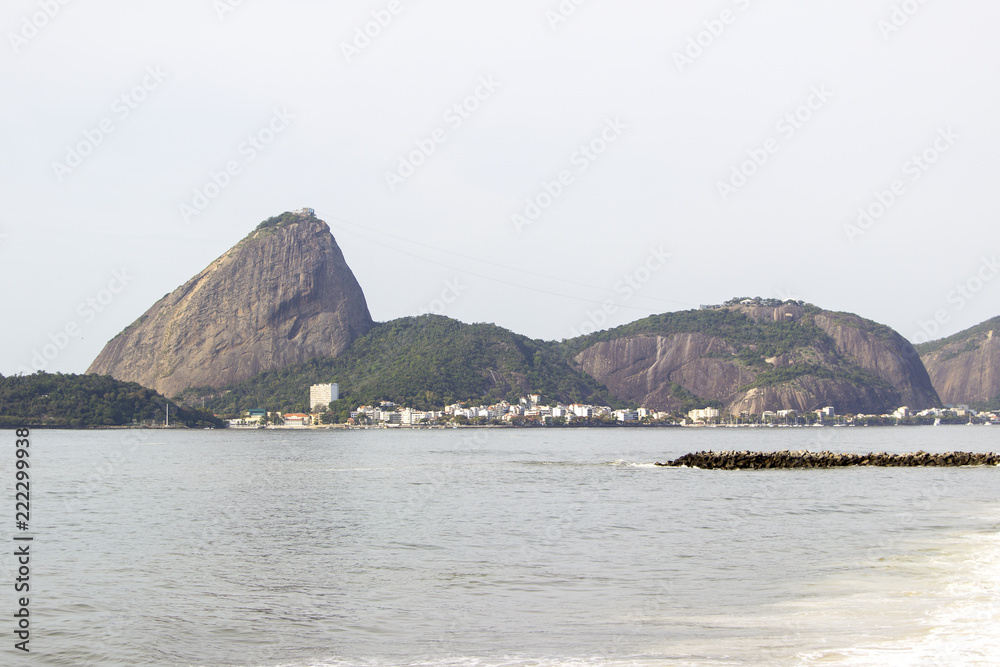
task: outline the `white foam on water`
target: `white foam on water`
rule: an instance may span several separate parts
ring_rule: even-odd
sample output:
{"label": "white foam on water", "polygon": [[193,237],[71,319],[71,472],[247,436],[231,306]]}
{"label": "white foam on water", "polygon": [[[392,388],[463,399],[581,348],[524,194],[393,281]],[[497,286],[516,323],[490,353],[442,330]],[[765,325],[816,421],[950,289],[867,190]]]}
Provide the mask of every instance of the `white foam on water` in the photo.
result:
{"label": "white foam on water", "polygon": [[[857,606],[855,613],[860,617],[870,617],[873,626],[883,625],[886,632],[895,630],[903,636],[881,641],[859,641],[851,645],[804,652],[798,656],[801,665],[886,665],[893,666],[926,665],[931,666],[1000,665],[1000,535],[979,533],[956,536],[939,549],[919,557],[909,565],[927,571],[928,575],[917,580],[927,587],[911,591],[905,598],[868,593],[865,601]],[[907,629],[903,616],[908,610],[915,614]],[[876,613],[881,608],[894,613],[883,619]]]}
{"label": "white foam on water", "polygon": [[657,466],[654,462],[631,462],[623,459],[619,459],[608,463],[607,465],[623,467],[646,468],[653,468]]}
{"label": "white foam on water", "polygon": [[387,662],[384,658],[374,659],[335,659],[312,662],[281,663],[275,667],[387,667],[391,666],[396,667],[660,667],[665,664],[664,658],[654,658],[638,657],[634,659],[609,659],[601,657],[583,658],[535,658],[520,656],[488,657],[464,656],[460,657],[439,658],[401,662],[395,661]]}

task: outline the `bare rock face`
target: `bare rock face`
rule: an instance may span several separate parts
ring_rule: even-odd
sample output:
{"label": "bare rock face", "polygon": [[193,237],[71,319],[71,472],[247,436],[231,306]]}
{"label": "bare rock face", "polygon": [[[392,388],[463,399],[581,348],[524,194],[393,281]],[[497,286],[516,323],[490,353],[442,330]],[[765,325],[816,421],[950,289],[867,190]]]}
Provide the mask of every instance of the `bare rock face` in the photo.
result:
{"label": "bare rock face", "polygon": [[996,318],[941,341],[936,341],[918,346],[922,359],[943,402],[950,405],[980,403],[1000,396],[1000,318]]}
{"label": "bare rock face", "polygon": [[[698,334],[677,334],[670,336],[644,336],[601,342],[582,352],[576,359],[582,370],[607,386],[615,396],[628,402],[659,410],[679,410],[683,402],[676,392],[677,386],[701,398],[721,402],[726,413],[760,414],[766,410],[791,409],[803,412],[831,405],[843,412],[858,413],[872,412],[885,406],[918,405],[914,400],[907,401],[897,388],[861,384],[842,379],[803,377],[776,386],[744,388],[759,379],[760,371],[748,368],[733,358],[736,351],[723,340]],[[774,360],[776,365],[794,365]],[[725,350],[726,356],[718,355]]]}
{"label": "bare rock face", "polygon": [[803,317],[804,313],[802,306],[793,303],[789,303],[779,306],[771,306],[743,305],[733,306],[729,309],[734,312],[740,312],[745,314],[756,322],[771,322],[798,321]]}
{"label": "bare rock face", "polygon": [[893,386],[899,393],[899,403],[919,410],[938,405],[939,397],[928,371],[914,347],[898,333],[886,326],[876,324],[852,314],[824,312],[813,316],[813,322],[830,336],[844,356],[864,370],[869,372]]}
{"label": "bare rock face", "polygon": [[878,412],[907,404],[896,389],[879,386],[866,385],[841,379],[829,379],[806,376],[784,385],[751,389],[741,396],[726,402],[726,412],[730,414],[745,412],[758,415],[767,410],[790,409],[802,413],[833,405],[840,414],[864,414]]}
{"label": "bare rock face", "polygon": [[307,210],[273,217],[183,285],[166,296],[106,345],[87,372],[110,375],[120,380],[137,382],[171,397],[196,385],[216,387],[250,378],[259,373],[322,356],[337,356],[373,325],[363,292],[326,224]]}
{"label": "bare rock face", "polygon": [[878,412],[906,405],[915,411],[940,404],[929,377],[914,348],[895,331],[854,315],[824,311],[789,303],[778,306],[738,305],[707,313],[683,313],[650,318],[647,330],[616,337],[614,331],[578,353],[574,359],[579,368],[604,384],[618,399],[657,410],[676,410],[695,399],[716,402],[728,413],[760,414],[766,410],[793,409],[803,412],[833,405],[839,412],[864,413]]}
{"label": "bare rock face", "polygon": [[[669,335],[645,335],[600,342],[581,352],[575,359],[581,370],[604,384],[616,397],[659,409],[677,409],[681,401],[674,396],[676,383],[699,396],[707,397],[734,394],[739,386],[739,372],[728,358],[737,351],[723,340],[696,332]],[[720,354],[721,358],[705,357],[713,353]]]}

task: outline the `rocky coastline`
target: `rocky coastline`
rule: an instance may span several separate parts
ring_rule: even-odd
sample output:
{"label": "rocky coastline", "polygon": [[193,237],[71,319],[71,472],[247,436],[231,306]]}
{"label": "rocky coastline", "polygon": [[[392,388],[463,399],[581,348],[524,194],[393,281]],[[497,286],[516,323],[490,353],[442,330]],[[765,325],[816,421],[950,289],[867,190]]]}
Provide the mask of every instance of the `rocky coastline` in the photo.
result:
{"label": "rocky coastline", "polygon": [[946,467],[1000,465],[1000,454],[967,452],[930,453],[921,451],[903,454],[879,453],[857,454],[828,452],[790,451],[775,452],[729,451],[690,453],[667,463],[656,462],[657,467],[686,467],[704,469],[744,470],[799,468],[824,468],[858,466],[893,467]]}

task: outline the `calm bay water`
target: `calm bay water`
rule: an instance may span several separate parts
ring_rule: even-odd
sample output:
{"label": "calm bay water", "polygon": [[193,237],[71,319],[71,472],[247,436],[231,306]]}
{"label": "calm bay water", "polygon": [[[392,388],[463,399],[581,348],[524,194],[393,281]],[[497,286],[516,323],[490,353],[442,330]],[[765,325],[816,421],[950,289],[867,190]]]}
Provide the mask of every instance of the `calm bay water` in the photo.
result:
{"label": "calm bay water", "polygon": [[[657,468],[651,464],[703,449],[882,451],[998,451],[1000,430],[994,427],[797,429],[467,429],[440,431],[34,431],[32,446],[32,665],[538,665],[940,665],[1000,664],[1000,468],[711,471]],[[13,556],[0,561],[0,575],[12,582]],[[17,658],[10,646],[2,647],[4,665]],[[13,612],[12,592],[3,602]]]}

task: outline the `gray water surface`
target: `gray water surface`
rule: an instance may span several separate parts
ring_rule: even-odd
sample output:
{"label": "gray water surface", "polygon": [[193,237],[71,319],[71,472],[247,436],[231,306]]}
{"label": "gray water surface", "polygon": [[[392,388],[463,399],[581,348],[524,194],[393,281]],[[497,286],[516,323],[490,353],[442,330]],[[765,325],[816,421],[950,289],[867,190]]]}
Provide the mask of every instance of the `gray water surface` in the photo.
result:
{"label": "gray water surface", "polygon": [[[996,627],[1000,560],[998,468],[709,471],[655,467],[651,464],[697,450],[999,451],[1000,429],[983,426],[797,429],[501,429],[325,431],[34,431],[32,443],[32,665],[554,665],[983,664],[1000,661]],[[0,562],[4,578],[12,580],[13,558]]]}

